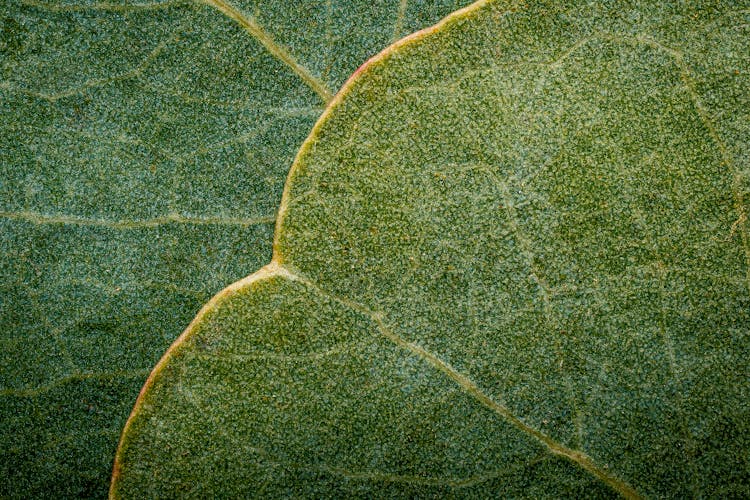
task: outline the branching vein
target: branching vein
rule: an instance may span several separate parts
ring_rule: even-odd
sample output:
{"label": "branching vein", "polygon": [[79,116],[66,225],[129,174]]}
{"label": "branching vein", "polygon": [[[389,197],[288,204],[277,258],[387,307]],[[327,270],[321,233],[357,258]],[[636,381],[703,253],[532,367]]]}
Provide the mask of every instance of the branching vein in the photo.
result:
{"label": "branching vein", "polygon": [[113,380],[124,378],[147,377],[150,372],[149,368],[144,370],[124,371],[118,371],[99,373],[75,373],[61,378],[44,385],[33,388],[25,389],[6,389],[0,390],[0,397],[36,397],[55,389],[71,383],[88,380],[98,380],[102,381]]}
{"label": "branching vein", "polygon": [[327,103],[332,100],[333,94],[322,81],[317,78],[306,68],[299,63],[284,47],[280,45],[251,17],[247,16],[226,0],[204,0],[206,4],[214,7],[239,24],[261,43],[271,54],[290,68],[313,90]]}
{"label": "branching vein", "polygon": [[20,211],[16,212],[0,212],[0,218],[23,221],[39,225],[50,224],[75,225],[85,226],[106,227],[117,229],[134,229],[154,227],[159,225],[172,224],[217,225],[236,226],[246,226],[272,224],[276,221],[274,216],[266,216],[251,218],[201,217],[188,217],[177,214],[171,214],[161,217],[138,220],[112,220],[64,215],[49,215],[27,211]]}
{"label": "branching vein", "polygon": [[435,354],[414,343],[402,338],[390,328],[381,312],[374,311],[350,299],[333,295],[298,273],[289,270],[289,266],[274,265],[273,272],[290,280],[299,282],[324,295],[371,318],[376,324],[382,335],[396,345],[410,352],[450,378],[478,402],[507,420],[519,430],[531,436],[546,446],[552,454],[565,457],[593,475],[626,498],[633,499],[641,497],[632,487],[595,463],[592,458],[581,451],[568,448],[540,431],[526,424],[506,407],[496,401],[487,394],[468,377]]}
{"label": "branching vein", "polygon": [[735,200],[735,207],[737,218],[732,230],[739,230],[745,255],[746,267],[746,285],[750,290],[750,236],[748,232],[747,216],[744,198],[741,186],[743,179],[743,175],[736,166],[726,145],[721,138],[708,110],[702,100],[696,88],[696,83],[689,66],[686,62],[681,51],[666,46],[647,36],[639,36],[635,41],[649,45],[670,55],[680,69],[682,82],[691,98],[694,106],[699,116],[720,154],[722,163],[732,176],[732,187]]}
{"label": "branching vein", "polygon": [[396,21],[394,26],[394,30],[392,38],[392,42],[398,40],[402,35],[403,28],[405,18],[408,5],[408,0],[400,0],[398,10]]}
{"label": "branching vein", "polygon": [[175,35],[173,34],[166,39],[162,41],[137,65],[133,68],[111,77],[90,79],[77,86],[57,92],[50,93],[35,91],[14,86],[7,82],[0,82],[0,88],[6,90],[19,93],[46,100],[53,103],[57,100],[75,95],[80,94],[89,89],[94,88],[101,87],[111,83],[137,77],[141,75],[148,67],[163,51],[167,45],[175,39]]}
{"label": "branching vein", "polygon": [[123,4],[107,2],[94,3],[85,5],[72,4],[64,5],[55,4],[33,0],[22,0],[22,4],[28,6],[55,12],[99,11],[123,12],[127,12],[139,10],[148,10],[163,9],[188,3],[186,0],[169,0],[162,2],[152,2]]}

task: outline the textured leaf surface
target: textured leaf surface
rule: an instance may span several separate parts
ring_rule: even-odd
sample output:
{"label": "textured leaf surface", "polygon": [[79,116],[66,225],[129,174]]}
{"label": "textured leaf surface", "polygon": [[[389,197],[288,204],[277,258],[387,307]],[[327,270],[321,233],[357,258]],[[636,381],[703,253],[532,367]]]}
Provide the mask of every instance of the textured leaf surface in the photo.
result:
{"label": "textured leaf surface", "polygon": [[0,497],[105,496],[118,435],[141,386],[161,354],[214,292],[265,264],[271,256],[272,227],[283,184],[294,155],[330,97],[352,71],[396,37],[436,21],[457,7],[456,2],[339,1],[137,2],[48,2],[6,0],[0,3],[0,343]]}
{"label": "textured leaf surface", "polygon": [[155,369],[126,428],[116,464],[113,493],[127,497],[185,495],[372,496],[676,497],[749,495],[750,389],[747,198],[749,166],[750,12],[739,5],[636,2],[609,8],[572,2],[537,2],[532,6],[481,2],[383,53],[346,86],[302,148],[286,186],[272,263],[213,299]]}

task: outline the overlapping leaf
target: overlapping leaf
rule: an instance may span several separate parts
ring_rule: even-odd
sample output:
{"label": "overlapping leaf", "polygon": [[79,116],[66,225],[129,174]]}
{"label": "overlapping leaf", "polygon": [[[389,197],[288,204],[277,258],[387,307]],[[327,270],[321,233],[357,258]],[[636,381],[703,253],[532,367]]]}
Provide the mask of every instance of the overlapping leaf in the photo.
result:
{"label": "overlapping leaf", "polygon": [[0,287],[0,497],[103,496],[106,492],[117,438],[141,385],[160,355],[213,293],[258,268],[271,257],[272,224],[292,157],[336,88],[366,59],[402,35],[433,22],[458,7],[456,2],[388,2],[185,1],[123,2],[7,0],[0,5]]}
{"label": "overlapping leaf", "polygon": [[747,213],[750,137],[750,10],[738,4],[633,2],[623,5],[541,2],[528,5],[487,0],[453,16],[436,29],[397,44],[364,69],[338,97],[301,150],[286,187],[272,263],[214,298],[155,369],[129,423],[118,455],[113,494],[126,497],[184,495],[347,497],[398,496],[524,497],[597,496],[748,496],[750,296]]}

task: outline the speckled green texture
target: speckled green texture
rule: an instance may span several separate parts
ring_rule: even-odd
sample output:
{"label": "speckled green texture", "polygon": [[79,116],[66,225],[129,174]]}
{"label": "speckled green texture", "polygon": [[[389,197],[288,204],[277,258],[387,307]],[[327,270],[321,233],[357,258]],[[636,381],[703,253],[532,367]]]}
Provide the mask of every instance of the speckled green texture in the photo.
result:
{"label": "speckled green texture", "polygon": [[273,225],[285,177],[295,154],[331,95],[356,68],[401,33],[431,24],[457,8],[460,2],[409,2],[405,11],[399,1],[252,1],[210,2],[69,1],[6,0],[0,1],[0,497],[105,497],[118,437],[141,386],[161,355],[213,293],[264,265],[271,256]]}
{"label": "speckled green texture", "polygon": [[437,28],[395,45],[363,69],[341,92],[301,149],[285,189],[271,264],[214,298],[155,369],[128,423],[117,458],[112,496],[130,498],[161,496],[376,497],[746,497],[750,495],[750,311],[747,203],[750,169],[750,8],[738,3],[640,2],[602,4],[483,1],[451,17]]}

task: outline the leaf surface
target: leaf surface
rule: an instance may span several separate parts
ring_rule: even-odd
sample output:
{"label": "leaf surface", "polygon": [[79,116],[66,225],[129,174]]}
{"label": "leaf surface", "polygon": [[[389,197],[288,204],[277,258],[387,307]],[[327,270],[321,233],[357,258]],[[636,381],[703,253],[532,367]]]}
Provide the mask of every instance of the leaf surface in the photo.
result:
{"label": "leaf surface", "polygon": [[436,21],[459,6],[456,2],[282,1],[66,1],[8,0],[0,3],[0,349],[0,498],[105,496],[118,436],[141,386],[163,352],[212,294],[263,265],[271,256],[272,229],[284,181],[293,156],[335,90],[362,62],[403,34]]}
{"label": "leaf surface", "polygon": [[330,497],[635,497],[748,496],[749,470],[750,309],[747,211],[750,89],[749,10],[738,4],[632,2],[627,5],[538,2],[528,5],[485,0],[386,50],[346,85],[302,147],[285,188],[271,264],[213,298],[154,370],[126,427],[116,463],[113,497],[184,495]]}

